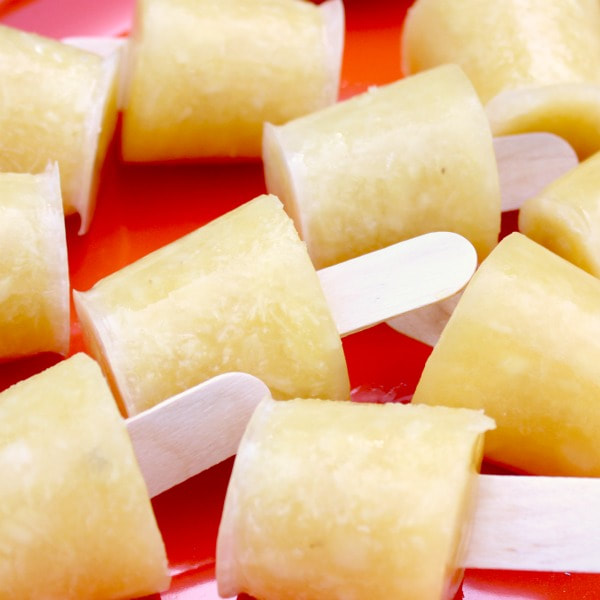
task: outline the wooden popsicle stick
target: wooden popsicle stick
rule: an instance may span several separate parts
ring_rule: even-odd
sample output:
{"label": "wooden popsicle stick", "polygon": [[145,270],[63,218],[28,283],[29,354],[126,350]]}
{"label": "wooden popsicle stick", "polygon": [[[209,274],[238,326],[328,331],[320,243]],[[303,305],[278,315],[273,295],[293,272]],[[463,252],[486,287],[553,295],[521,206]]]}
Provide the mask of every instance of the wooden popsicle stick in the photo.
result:
{"label": "wooden popsicle stick", "polygon": [[460,235],[447,232],[434,232],[414,238],[317,271],[329,307],[341,336],[356,332],[387,320],[393,316],[425,306],[451,296],[466,285],[477,265],[477,257],[473,245]]}
{"label": "wooden popsicle stick", "polygon": [[600,479],[596,478],[479,475],[479,486],[471,539],[464,564],[468,568],[508,570],[594,573],[600,570]]}
{"label": "wooden popsicle stick", "polygon": [[255,377],[242,373],[227,373],[213,378],[170,398],[148,410],[126,420],[126,424],[140,468],[146,482],[149,494],[153,497],[234,455],[249,419],[257,404],[270,393],[266,385]]}
{"label": "wooden popsicle stick", "polygon": [[[471,538],[463,565],[468,568],[543,571],[600,572],[600,483],[600,479],[584,478],[479,475]],[[147,411],[127,420],[127,427],[150,495],[154,496],[235,454],[248,420],[257,405],[269,392],[266,386],[256,378],[242,373],[229,373],[218,376]]]}
{"label": "wooden popsicle stick", "polygon": [[578,165],[578,158],[572,147],[562,138],[553,134],[540,132],[497,137],[493,141],[498,169],[502,211],[508,211],[520,208],[524,201],[538,194],[550,183],[573,168]]}

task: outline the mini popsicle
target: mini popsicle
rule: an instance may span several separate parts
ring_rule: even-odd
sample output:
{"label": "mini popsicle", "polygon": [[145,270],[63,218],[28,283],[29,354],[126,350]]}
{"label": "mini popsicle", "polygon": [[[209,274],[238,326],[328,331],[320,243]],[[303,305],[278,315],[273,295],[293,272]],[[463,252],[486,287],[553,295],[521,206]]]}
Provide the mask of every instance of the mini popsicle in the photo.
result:
{"label": "mini popsicle", "polygon": [[0,471],[2,478],[0,489],[0,595],[5,599],[45,598],[110,600],[136,597],[168,589],[170,579],[164,547],[126,429],[107,384],[97,364],[85,354],[77,354],[49,369],[9,388],[0,394]]}
{"label": "mini popsicle", "polygon": [[[281,199],[306,244],[313,263],[318,269],[414,236],[436,230],[455,231],[473,242],[481,261],[497,243],[500,227],[501,210],[499,168],[488,120],[471,83],[457,65],[446,65],[366,92],[347,100],[279,126],[266,123],[263,138],[263,159],[267,189]],[[577,164],[576,153],[562,142],[552,140],[567,150],[565,163],[541,163],[531,139],[498,140],[497,152],[504,157],[513,156],[502,191],[506,208],[513,208],[531,194],[532,188],[523,189],[523,181],[542,186]],[[507,150],[506,145],[524,143],[522,151]],[[531,175],[536,172],[543,173],[541,182]],[[533,159],[518,164],[530,152]]]}
{"label": "mini popsicle", "polygon": [[344,40],[344,8],[341,0],[329,0],[319,5],[300,0],[149,0],[138,0],[130,43],[130,53],[126,68],[122,144],[122,156],[127,161],[163,161],[218,156],[260,157],[263,121],[281,123],[331,104],[337,100]]}
{"label": "mini popsicle", "polygon": [[600,476],[600,445],[598,435],[600,419],[598,358],[600,354],[600,280],[519,233],[513,233],[504,239],[480,266],[467,286],[444,328],[426,364],[413,396],[413,402],[482,409],[496,421],[497,428],[486,436],[485,456],[489,459],[529,473],[544,475]]}
{"label": "mini popsicle", "polygon": [[464,567],[522,570],[579,571],[591,572],[600,570],[599,546],[600,520],[596,509],[600,494],[600,480],[507,476],[478,476],[484,432],[493,428],[493,421],[478,411],[397,404],[371,404],[297,399],[282,403],[265,397],[254,411],[238,450],[226,498],[217,544],[217,577],[221,596],[228,597],[245,592],[262,600],[303,598],[324,600],[345,597],[360,599],[436,600],[453,597]]}
{"label": "mini popsicle", "polygon": [[276,399],[294,398],[300,390],[305,397],[330,397],[345,400],[349,394],[348,375],[340,336],[362,329],[413,308],[447,297],[463,287],[476,267],[475,251],[469,241],[453,233],[438,233],[420,237],[316,273],[305,248],[278,198],[262,195],[104,279],[85,292],[74,292],[75,305],[87,344],[104,369],[116,395],[130,416],[217,374],[233,370],[247,372],[263,379]]}
{"label": "mini popsicle", "polygon": [[97,55],[54,40],[0,25],[0,75],[3,101],[0,119],[3,143],[0,153],[0,171],[42,173],[50,162],[57,162],[60,170],[64,214],[79,213],[81,219],[80,232],[86,233],[94,211],[98,175],[116,123],[116,103],[118,55],[114,53],[102,58]]}
{"label": "mini popsicle", "polygon": [[64,355],[68,352],[70,329],[69,279],[65,227],[58,169],[55,165],[45,172],[38,174],[16,173],[0,173],[0,360],[44,352],[56,352]]}

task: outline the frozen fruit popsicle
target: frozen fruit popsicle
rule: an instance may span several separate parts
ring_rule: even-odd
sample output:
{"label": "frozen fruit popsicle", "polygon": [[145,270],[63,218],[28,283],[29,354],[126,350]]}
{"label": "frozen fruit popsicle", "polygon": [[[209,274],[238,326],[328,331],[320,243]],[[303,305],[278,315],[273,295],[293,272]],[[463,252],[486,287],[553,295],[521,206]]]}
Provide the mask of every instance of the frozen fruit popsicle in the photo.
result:
{"label": "frozen fruit popsicle", "polygon": [[49,369],[6,390],[0,394],[0,536],[0,587],[2,598],[9,600],[32,598],[59,598],[63,600],[97,599],[102,600],[127,599],[166,590],[170,581],[164,547],[126,429],[107,384],[97,364],[84,354],[77,354]]}
{"label": "frozen fruit popsicle", "polygon": [[[470,239],[482,260],[496,244],[500,228],[501,202],[498,169],[489,125],[482,106],[471,84],[458,66],[448,65],[368,91],[363,94],[279,126],[265,124],[263,143],[263,157],[267,189],[282,199],[308,249],[315,266],[321,268],[417,235],[436,230],[453,231]],[[524,177],[518,178],[508,169],[506,195],[523,184]],[[567,148],[565,169],[577,164],[572,149]],[[551,172],[552,167],[538,163],[537,171]],[[509,157],[503,140],[498,142],[500,152]],[[529,151],[535,157],[538,153],[526,145],[521,157]],[[564,143],[552,138],[549,146],[558,141],[564,152]],[[511,163],[522,174],[518,160]],[[528,170],[529,178],[536,171],[535,167]],[[525,198],[517,193],[516,203]],[[514,208],[514,197],[507,207]]]}
{"label": "frozen fruit popsicle", "polygon": [[349,392],[348,377],[340,336],[382,321],[400,312],[443,298],[462,288],[476,267],[476,256],[471,243],[455,234],[438,232],[340,266],[316,273],[292,223],[277,198],[265,194],[96,283],[89,291],[74,293],[75,305],[88,346],[102,365],[126,413],[132,415],[217,374],[233,370],[251,373],[264,381],[278,399],[298,396],[346,398]]}
{"label": "frozen fruit popsicle", "polygon": [[598,355],[600,351],[600,281],[594,277],[519,233],[513,233],[504,239],[476,271],[444,328],[426,364],[414,394],[413,402],[482,409],[496,421],[497,428],[486,437],[485,454],[489,459],[536,475],[600,476],[600,446],[597,433],[600,423]]}
{"label": "frozen fruit popsicle", "polygon": [[595,276],[600,278],[600,154],[595,154],[577,167],[551,183],[542,191],[525,202],[519,211],[519,230],[532,239]]}
{"label": "frozen fruit popsicle", "polygon": [[122,155],[126,161],[163,161],[219,156],[260,157],[263,121],[281,123],[333,103],[337,99],[344,39],[344,12],[341,0],[330,0],[319,5],[302,0],[139,0],[133,26],[127,72],[123,122]]}
{"label": "frozen fruit popsicle", "polygon": [[453,598],[464,567],[524,570],[599,570],[597,543],[600,522],[596,508],[600,492],[600,479],[478,476],[484,432],[493,428],[493,421],[479,411],[400,404],[385,405],[298,399],[283,403],[264,398],[254,413],[238,450],[227,494],[217,542],[217,577],[220,595],[228,597],[245,592],[261,600],[353,598],[360,599],[437,600]]}
{"label": "frozen fruit popsicle", "polygon": [[43,352],[55,352],[66,354],[69,347],[70,325],[69,317],[70,313],[69,280],[65,227],[58,169],[56,165],[41,174],[0,173],[0,360]]}
{"label": "frozen fruit popsicle", "polygon": [[597,132],[600,121],[600,38],[600,6],[594,1],[549,3],[542,0],[494,0],[483,2],[476,0],[458,3],[447,0],[418,0],[409,10],[404,25],[401,50],[404,74],[413,74],[445,63],[457,63],[464,69],[484,103],[495,135],[536,131],[550,131],[566,138],[583,158],[600,149],[600,137]]}
{"label": "frozen fruit popsicle", "polygon": [[103,58],[57,41],[7,27],[0,26],[0,78],[2,82],[2,110],[0,117],[3,143],[0,153],[0,170],[14,172],[42,172],[49,162],[57,162],[60,170],[64,214],[79,213],[81,220],[80,232],[85,233],[89,227],[94,209],[97,179],[116,121],[116,100],[117,56],[113,55]]}

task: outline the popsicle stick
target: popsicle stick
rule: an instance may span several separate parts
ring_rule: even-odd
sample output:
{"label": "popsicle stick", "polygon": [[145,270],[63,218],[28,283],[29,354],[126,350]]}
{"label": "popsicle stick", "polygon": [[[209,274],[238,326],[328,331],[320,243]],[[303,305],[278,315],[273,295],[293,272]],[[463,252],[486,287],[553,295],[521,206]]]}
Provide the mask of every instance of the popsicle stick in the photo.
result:
{"label": "popsicle stick", "polygon": [[462,290],[452,296],[439,301],[433,304],[399,315],[387,320],[387,324],[397,331],[411,338],[433,347],[438,341],[442,331],[461,297]]}
{"label": "popsicle stick", "polygon": [[584,478],[508,476],[479,475],[479,490],[473,524],[472,535],[464,565],[469,568],[511,570],[587,572],[600,572],[600,478]]}
{"label": "popsicle stick", "polygon": [[538,194],[550,183],[573,168],[578,165],[578,158],[573,148],[562,138],[553,134],[541,132],[506,136],[494,138],[494,147],[498,169],[501,197],[501,203],[502,211],[508,211],[520,208],[524,201]]}
{"label": "popsicle stick", "polygon": [[257,404],[269,393],[267,386],[255,377],[241,373],[228,373],[211,379],[177,395],[146,411],[126,420],[126,424],[140,468],[146,482],[149,494],[153,497],[234,455],[248,421]]}
{"label": "popsicle stick", "polygon": [[339,332],[343,336],[366,328],[389,319],[393,316],[436,302],[454,294],[466,284],[474,272],[477,262],[476,252],[470,242],[458,234],[446,232],[435,232],[417,237],[318,271],[321,284]]}

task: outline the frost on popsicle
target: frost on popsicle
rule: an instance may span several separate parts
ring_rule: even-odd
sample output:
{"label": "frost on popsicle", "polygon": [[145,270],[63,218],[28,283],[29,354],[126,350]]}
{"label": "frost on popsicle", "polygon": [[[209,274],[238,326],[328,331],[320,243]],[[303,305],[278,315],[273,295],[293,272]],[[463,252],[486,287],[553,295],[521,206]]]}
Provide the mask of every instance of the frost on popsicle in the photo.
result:
{"label": "frost on popsicle", "polygon": [[0,359],[13,358],[41,352],[55,352],[66,354],[69,348],[70,320],[69,279],[64,219],[58,170],[56,166],[46,172],[38,174],[0,173]]}
{"label": "frost on popsicle", "polygon": [[469,537],[469,521],[481,458],[484,431],[493,427],[493,421],[476,411],[395,404],[370,404],[298,399],[283,403],[266,399],[256,409],[239,448],[226,498],[217,544],[217,576],[220,594],[226,597],[245,592],[264,600],[331,600],[343,598],[358,600],[414,600],[452,598],[461,579],[461,563]]}
{"label": "frost on popsicle", "polygon": [[122,153],[126,161],[163,161],[218,156],[259,157],[263,121],[281,123],[331,104],[337,100],[344,38],[344,10],[341,0],[330,0],[320,5],[300,0],[139,0],[133,27],[124,101]]}
{"label": "frost on popsicle", "polygon": [[84,354],[78,354],[41,373],[19,383],[0,394],[0,471],[2,478],[0,489],[0,595],[6,600],[21,600],[25,598],[59,598],[63,600],[95,599],[100,600],[127,599],[165,590],[169,583],[165,551],[148,496],[130,441],[107,384],[95,362]]}
{"label": "frost on popsicle", "polygon": [[88,230],[94,209],[98,175],[116,122],[116,84],[118,68],[116,54],[103,58],[60,42],[0,25],[0,79],[2,83],[0,99],[0,127],[2,131],[2,143],[0,149],[0,171],[39,173],[44,171],[50,162],[57,162],[60,170],[64,214],[78,213],[81,219],[80,232],[84,234]]}
{"label": "frost on popsicle", "polygon": [[229,371],[247,372],[263,380],[277,399],[295,397],[300,390],[307,397],[327,395],[339,400],[349,396],[348,376],[341,341],[315,271],[304,246],[278,199],[272,196],[261,196],[96,283],[89,291],[75,293],[75,304],[89,348],[102,364],[128,414],[132,415],[217,374]]}
{"label": "frost on popsicle", "polygon": [[474,0],[458,3],[445,0],[418,0],[409,10],[403,30],[402,53],[405,74],[411,74],[450,62],[458,64],[465,70],[484,103],[494,134],[503,135],[535,131],[549,131],[567,139],[583,159],[600,148],[600,8],[595,0],[550,3],[544,0],[495,0],[483,2]]}

